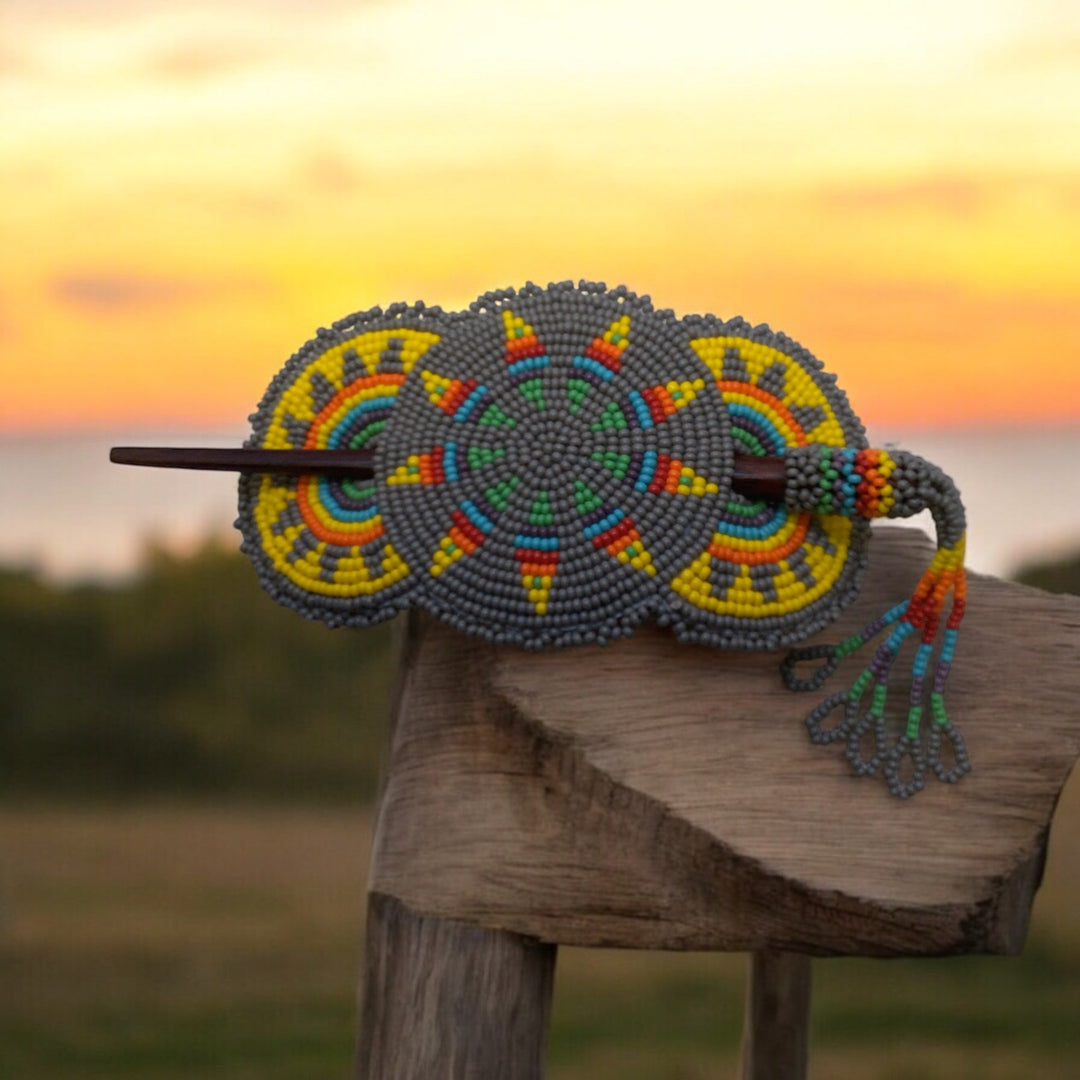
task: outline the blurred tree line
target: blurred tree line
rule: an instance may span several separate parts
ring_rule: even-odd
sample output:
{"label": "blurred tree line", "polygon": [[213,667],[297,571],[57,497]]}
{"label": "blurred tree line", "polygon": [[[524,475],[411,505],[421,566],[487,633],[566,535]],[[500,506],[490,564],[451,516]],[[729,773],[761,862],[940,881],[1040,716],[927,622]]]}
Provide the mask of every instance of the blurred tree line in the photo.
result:
{"label": "blurred tree line", "polygon": [[[374,795],[393,671],[392,626],[385,625],[362,631],[332,631],[273,604],[261,590],[245,557],[213,543],[189,558],[152,550],[142,575],[123,586],[51,585],[29,571],[0,570],[0,795],[69,798],[194,794],[366,801]],[[1080,556],[1025,568],[1016,579],[1053,591],[1080,593]]]}
{"label": "blurred tree line", "polygon": [[393,665],[390,626],[360,631],[331,631],[273,603],[260,589],[249,562],[240,554],[213,543],[188,558],[150,551],[144,572],[129,584],[57,587],[28,572],[0,571],[0,795],[45,794],[53,798],[112,797],[205,793],[335,800],[369,799],[374,792]]}
{"label": "blurred tree line", "polygon": [[1080,552],[1067,557],[1033,564],[1023,567],[1014,577],[1016,581],[1056,593],[1067,593],[1080,595]]}

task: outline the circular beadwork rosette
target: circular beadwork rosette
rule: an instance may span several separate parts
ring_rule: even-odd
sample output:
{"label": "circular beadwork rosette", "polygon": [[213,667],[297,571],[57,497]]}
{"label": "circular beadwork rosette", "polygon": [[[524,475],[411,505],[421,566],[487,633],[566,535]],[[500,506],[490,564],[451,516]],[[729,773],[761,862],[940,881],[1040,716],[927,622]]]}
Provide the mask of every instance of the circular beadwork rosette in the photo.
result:
{"label": "circular beadwork rosette", "polygon": [[698,316],[681,320],[622,289],[568,284],[486,294],[462,314],[400,305],[343,319],[305,345],[275,378],[254,417],[250,446],[270,448],[376,448],[373,480],[253,475],[241,478],[239,524],[264,586],[281,602],[332,625],[369,626],[410,605],[425,608],[458,628],[490,640],[534,647],[601,641],[629,633],[646,616],[670,625],[682,639],[733,647],[774,646],[803,639],[833,617],[854,592],[867,536],[865,522],[749,501],[731,490],[735,452],[782,456],[789,445],[865,446],[864,432],[832,378],[802,347],[761,327]]}
{"label": "circular beadwork rosette", "polygon": [[[418,577],[399,555],[380,509],[386,486],[379,481],[311,475],[302,477],[252,474],[240,478],[238,526],[244,535],[243,549],[252,559],[265,589],[276,599],[304,615],[334,625],[374,625],[401,610]],[[399,391],[419,359],[443,338],[452,319],[437,310],[401,304],[384,313],[377,309],[344,318],[305,344],[274,378],[252,419],[253,431],[245,446],[269,449],[372,449],[385,434]]]}
{"label": "circular beadwork rosette", "polygon": [[[815,513],[730,492],[711,538],[695,559],[670,583],[682,603],[671,603],[673,622],[679,638],[727,647],[779,647],[808,637],[835,619],[857,591],[864,567],[870,522],[838,502],[836,514]],[[866,448],[866,433],[832,374],[807,350],[787,336],[736,318],[725,322],[712,316],[687,316],[681,324],[691,346],[707,368],[729,417],[736,452],[750,456],[783,456],[793,447],[818,446],[825,454],[835,448]]]}

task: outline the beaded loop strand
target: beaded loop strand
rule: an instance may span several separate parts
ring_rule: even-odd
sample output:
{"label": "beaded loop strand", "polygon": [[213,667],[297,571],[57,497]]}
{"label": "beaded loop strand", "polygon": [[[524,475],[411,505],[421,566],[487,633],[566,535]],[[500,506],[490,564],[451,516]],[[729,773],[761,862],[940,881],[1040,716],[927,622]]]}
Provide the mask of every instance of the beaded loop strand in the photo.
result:
{"label": "beaded loop strand", "polygon": [[[817,448],[800,448],[787,456],[786,504],[824,513],[836,508],[865,517],[907,517],[929,508],[936,527],[938,551],[909,601],[896,606],[858,633],[835,646],[811,646],[793,650],[780,667],[787,686],[795,691],[819,688],[843,657],[853,654],[887,628],[894,627],[847,693],[844,719],[829,731],[830,739],[814,738],[824,713],[839,705],[839,696],[831,697],[805,719],[815,743],[847,736],[847,758],[857,776],[882,773],[893,795],[906,799],[924,788],[927,767],[943,782],[956,783],[972,768],[963,738],[947,716],[944,691],[966,605],[966,578],[963,563],[965,540],[965,512],[954,483],[937,467],[912,454],[895,450],[827,451]],[[904,641],[918,633],[920,640],[912,665],[907,721],[902,733],[890,747],[885,710],[891,669]],[[924,689],[945,605],[950,604],[941,648],[929,695],[931,723],[924,737]],[[798,663],[824,658],[825,662],[807,679],[795,675]],[[861,750],[864,737],[872,731],[875,750],[868,759]],[[954,764],[948,768],[942,761],[943,742],[951,745]],[[867,693],[871,701],[860,719],[859,712]],[[901,777],[909,765],[909,778]]]}

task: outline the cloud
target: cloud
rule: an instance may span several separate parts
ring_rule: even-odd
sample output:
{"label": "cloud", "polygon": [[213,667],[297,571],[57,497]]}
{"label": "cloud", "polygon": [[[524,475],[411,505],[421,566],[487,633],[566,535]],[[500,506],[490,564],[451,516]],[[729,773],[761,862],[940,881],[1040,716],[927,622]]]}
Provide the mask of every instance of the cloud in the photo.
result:
{"label": "cloud", "polygon": [[346,195],[354,193],[365,185],[365,177],[361,170],[351,159],[340,153],[328,150],[316,153],[302,162],[299,170],[301,179],[319,194],[330,195]]}
{"label": "cloud", "polygon": [[219,79],[252,68],[270,57],[270,51],[252,44],[235,41],[193,41],[173,44],[149,57],[144,70],[152,76],[169,81],[189,83]]}
{"label": "cloud", "polygon": [[[938,346],[992,338],[1023,327],[1071,327],[1080,298],[1074,293],[1057,296],[1024,291],[986,292],[954,282],[936,281],[833,279],[818,284],[816,302],[811,305],[826,332],[863,335],[868,339],[889,336],[898,341],[934,342]],[[1065,337],[1074,339],[1077,335],[1069,329]]]}
{"label": "cloud", "polygon": [[1014,198],[1035,196],[1042,201],[1059,204],[1066,210],[1074,209],[1080,196],[1080,176],[1073,172],[1054,175],[998,175],[977,176],[958,174],[934,174],[897,181],[872,181],[856,184],[835,184],[820,187],[810,196],[820,209],[833,212],[892,214],[932,213],[958,220],[971,220]]}
{"label": "cloud", "polygon": [[[120,17],[152,17],[156,12],[174,7],[160,0],[77,0],[0,0],[0,14],[9,14],[28,20],[62,20],[66,23],[110,24]],[[253,18],[276,13],[299,14],[309,18],[314,14],[309,0],[234,0],[232,8]],[[353,12],[357,8],[367,8],[383,6],[393,0],[321,0],[317,13]],[[192,0],[185,6],[187,10],[220,18],[223,6],[210,0]]]}
{"label": "cloud", "polygon": [[1011,43],[990,53],[985,61],[988,72],[999,74],[1025,73],[1046,74],[1055,68],[1073,72],[1080,68],[1080,33],[1074,32],[1052,37],[1029,37]]}
{"label": "cloud", "polygon": [[14,340],[16,336],[15,323],[11,316],[11,308],[0,295],[0,342],[10,342]]}
{"label": "cloud", "polygon": [[53,298],[66,306],[99,313],[124,313],[134,310],[156,308],[220,298],[225,294],[262,293],[269,291],[269,283],[250,279],[200,280],[121,273],[73,273],[58,276],[51,281],[49,291]]}
{"label": "cloud", "polygon": [[860,212],[892,212],[931,211],[954,217],[970,217],[982,212],[1000,192],[984,179],[962,176],[936,175],[896,182],[867,183],[854,185],[837,185],[820,188],[816,198],[826,209]]}
{"label": "cloud", "polygon": [[26,73],[32,66],[27,56],[4,44],[0,44],[0,80]]}

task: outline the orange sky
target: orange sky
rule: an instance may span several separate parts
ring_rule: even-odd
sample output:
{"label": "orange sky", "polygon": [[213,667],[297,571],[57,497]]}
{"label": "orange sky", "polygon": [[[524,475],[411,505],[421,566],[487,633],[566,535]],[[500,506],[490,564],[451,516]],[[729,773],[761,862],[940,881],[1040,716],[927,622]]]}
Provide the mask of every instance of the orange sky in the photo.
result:
{"label": "orange sky", "polygon": [[318,327],[352,310],[405,298],[461,307],[482,290],[525,281],[588,277],[650,293],[659,306],[763,320],[804,342],[836,372],[864,420],[884,426],[1080,418],[1080,6],[1068,0],[913,0],[899,5],[850,0],[718,2],[407,0],[305,4],[297,0],[174,5],[152,0],[0,0],[0,431],[139,424],[241,425],[281,362]]}

